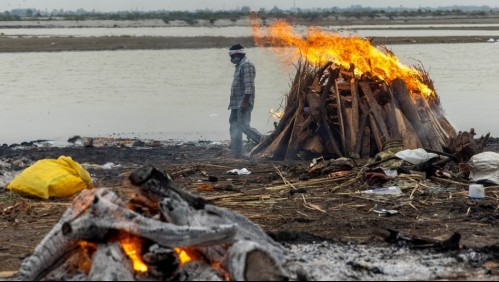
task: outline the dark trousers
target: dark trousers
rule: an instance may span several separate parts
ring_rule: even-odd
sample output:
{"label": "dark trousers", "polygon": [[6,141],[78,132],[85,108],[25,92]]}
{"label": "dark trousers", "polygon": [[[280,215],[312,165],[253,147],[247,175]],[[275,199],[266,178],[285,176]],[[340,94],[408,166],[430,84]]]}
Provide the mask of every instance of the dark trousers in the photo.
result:
{"label": "dark trousers", "polygon": [[229,120],[230,126],[231,148],[234,153],[234,156],[239,158],[242,157],[242,150],[243,146],[242,137],[243,132],[245,135],[256,143],[259,143],[263,135],[258,131],[250,126],[252,108],[248,108],[246,112],[243,113],[241,109],[232,109]]}

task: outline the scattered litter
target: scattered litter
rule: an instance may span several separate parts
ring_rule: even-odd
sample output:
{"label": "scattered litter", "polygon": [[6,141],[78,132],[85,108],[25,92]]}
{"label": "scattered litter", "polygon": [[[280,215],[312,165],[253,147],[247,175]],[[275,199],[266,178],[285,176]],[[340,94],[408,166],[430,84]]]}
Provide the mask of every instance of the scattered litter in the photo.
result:
{"label": "scattered litter", "polygon": [[471,157],[467,164],[470,169],[470,180],[474,182],[482,181],[491,183],[495,184],[499,184],[499,154],[494,152],[484,152],[475,155]]}
{"label": "scattered litter", "polygon": [[415,165],[428,161],[436,157],[438,157],[438,155],[434,153],[429,153],[423,149],[421,148],[417,148],[419,149],[409,149],[397,152],[395,156],[405,161],[406,161]]}
{"label": "scattered litter", "polygon": [[214,191],[214,187],[208,184],[202,183],[204,184],[197,185],[196,190],[202,192],[202,191],[209,192]]}
{"label": "scattered litter", "polygon": [[314,158],[310,164],[309,167],[311,168],[317,164],[318,163],[324,161],[324,158],[322,157],[318,157],[320,158]]}
{"label": "scattered litter", "polygon": [[102,169],[111,169],[117,167],[121,166],[120,165],[116,165],[112,162],[107,162],[106,164],[102,165]]}
{"label": "scattered litter", "polygon": [[83,163],[82,166],[86,169],[103,169],[107,170],[119,167],[121,167],[121,165],[119,164],[115,164],[112,162],[108,162],[102,165],[95,164]]}
{"label": "scattered litter", "polygon": [[395,170],[386,169],[378,167],[379,168],[372,169],[365,171],[363,177],[366,182],[370,185],[373,186],[377,185],[381,185],[397,176],[397,171]]}
{"label": "scattered litter", "polygon": [[362,193],[368,194],[385,195],[398,195],[402,194],[402,193],[401,189],[397,186],[389,186],[391,187],[386,187],[371,189],[362,191]]}
{"label": "scattered litter", "polygon": [[435,194],[444,193],[453,192],[457,192],[459,189],[455,187],[430,187],[425,190],[424,190],[426,194]]}
{"label": "scattered litter", "polygon": [[241,168],[243,169],[234,169],[227,171],[227,174],[238,175],[249,175],[251,172],[245,168]]}
{"label": "scattered litter", "polygon": [[472,199],[483,199],[485,196],[485,189],[483,185],[479,184],[471,184],[469,187],[469,198]]}
{"label": "scattered litter", "polygon": [[389,216],[397,214],[399,214],[399,211],[395,210],[379,209],[381,210],[374,210],[372,211],[376,213],[380,216]]}

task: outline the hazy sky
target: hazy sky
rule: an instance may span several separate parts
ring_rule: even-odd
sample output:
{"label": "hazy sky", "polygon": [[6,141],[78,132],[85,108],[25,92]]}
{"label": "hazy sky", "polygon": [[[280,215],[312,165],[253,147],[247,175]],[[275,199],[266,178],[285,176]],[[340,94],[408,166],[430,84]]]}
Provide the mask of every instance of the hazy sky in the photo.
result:
{"label": "hazy sky", "polygon": [[88,10],[105,11],[142,10],[185,10],[208,9],[218,10],[239,8],[243,6],[248,6],[253,10],[257,10],[261,8],[270,9],[275,6],[284,9],[291,9],[295,5],[299,8],[312,8],[317,7],[324,8],[336,6],[343,8],[353,5],[361,5],[367,7],[397,7],[401,6],[413,8],[424,7],[434,7],[454,5],[487,5],[491,7],[499,7],[499,0],[477,0],[473,1],[455,0],[433,0],[413,1],[391,0],[367,0],[362,1],[354,0],[282,0],[278,1],[274,0],[251,0],[247,1],[233,0],[127,0],[0,0],[0,11],[16,9],[17,8],[33,8],[45,10],[59,9],[70,10],[74,10],[81,8]]}

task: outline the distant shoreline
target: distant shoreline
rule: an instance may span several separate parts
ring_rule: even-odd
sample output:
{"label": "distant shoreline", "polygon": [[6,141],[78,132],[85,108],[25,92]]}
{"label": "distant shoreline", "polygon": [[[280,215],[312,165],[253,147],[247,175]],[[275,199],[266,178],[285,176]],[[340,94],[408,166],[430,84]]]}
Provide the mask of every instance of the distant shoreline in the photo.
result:
{"label": "distant shoreline", "polygon": [[[132,50],[192,49],[219,48],[225,48],[237,42],[249,47],[256,47],[252,36],[238,37],[210,36],[188,37],[158,36],[109,36],[87,37],[62,36],[46,37],[35,37],[27,36],[11,37],[0,34],[0,53],[19,52],[46,52],[79,51]],[[121,20],[117,21],[109,20],[65,21],[48,21],[44,20],[34,21],[24,21],[0,22],[0,29],[33,28],[119,28],[162,27],[214,27],[245,26],[249,24],[247,19],[239,19],[235,21],[225,20],[218,20],[212,24],[200,21],[196,24],[190,25],[182,21],[174,21],[167,23],[159,19],[132,21]],[[470,29],[469,26],[463,27],[458,25],[483,25],[471,27],[471,29],[499,30],[499,18],[430,18],[386,20],[382,19],[363,19],[351,18],[334,21],[307,22],[302,19],[298,19],[293,23],[301,25],[334,26],[340,27],[344,25],[369,25],[368,29],[380,29],[379,25],[442,25],[456,24],[456,26],[447,26],[442,29]],[[426,36],[422,37],[410,36],[401,36],[399,37],[372,37],[372,43],[377,45],[412,44],[479,43],[487,42],[492,36]],[[417,28],[432,30],[434,26]],[[406,29],[403,27],[395,27],[395,29]],[[414,27],[408,26],[407,29],[414,29]],[[348,28],[355,29],[355,27],[349,26]]]}
{"label": "distant shoreline", "polygon": [[[249,47],[255,47],[254,41],[252,37],[212,37],[208,36],[196,37],[152,37],[148,36],[140,37],[108,36],[103,37],[45,37],[41,38],[31,37],[12,38],[8,37],[0,37],[0,53],[19,52],[49,52],[72,51],[93,51],[116,50],[151,50],[174,49],[195,49],[218,48],[225,48],[237,42]],[[435,44],[458,43],[471,43],[486,42],[491,36],[448,36],[442,37],[437,36],[433,37],[373,37],[372,43],[378,45],[409,44]]]}

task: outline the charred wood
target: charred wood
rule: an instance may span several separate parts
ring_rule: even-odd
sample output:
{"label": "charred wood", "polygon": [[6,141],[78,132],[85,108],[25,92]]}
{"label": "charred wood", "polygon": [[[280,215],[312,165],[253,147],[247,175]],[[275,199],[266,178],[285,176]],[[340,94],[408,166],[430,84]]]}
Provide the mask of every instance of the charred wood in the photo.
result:
{"label": "charred wood", "polygon": [[122,206],[113,203],[96,195],[88,211],[67,222],[62,226],[63,234],[70,238],[89,241],[101,241],[107,234],[111,230],[120,230],[145,238],[163,245],[172,247],[191,246],[203,246],[230,242],[234,239],[235,225],[224,225],[208,227],[199,227],[179,226],[171,223],[167,223],[145,217]]}
{"label": "charred wood", "polygon": [[131,261],[130,260],[123,250],[121,246],[117,241],[113,243],[105,244],[99,244],[95,253],[92,258],[92,265],[89,276],[91,281],[133,281],[135,280]]}
{"label": "charred wood", "polygon": [[105,190],[83,190],[74,200],[72,206],[65,211],[58,222],[37,246],[31,255],[22,262],[20,269],[14,280],[39,280],[53,270],[58,264],[66,259],[73,254],[74,250],[79,248],[78,241],[65,237],[62,231],[62,227],[65,222],[72,220],[88,210],[93,200],[95,194],[110,202],[121,203],[121,200],[115,194]]}

